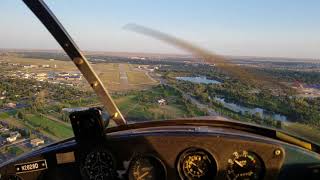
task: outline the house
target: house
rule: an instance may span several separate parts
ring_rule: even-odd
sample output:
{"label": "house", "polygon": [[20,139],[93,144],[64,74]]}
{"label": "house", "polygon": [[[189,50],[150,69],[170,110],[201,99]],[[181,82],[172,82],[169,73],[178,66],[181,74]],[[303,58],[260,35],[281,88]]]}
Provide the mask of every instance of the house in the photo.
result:
{"label": "house", "polygon": [[158,104],[161,106],[166,105],[166,100],[164,99],[160,99],[159,101],[158,99]]}
{"label": "house", "polygon": [[17,137],[10,137],[12,136],[6,138],[7,143],[8,142],[11,143],[17,140]]}
{"label": "house", "polygon": [[10,143],[16,141],[17,139],[17,138],[21,137],[21,134],[19,132],[15,131],[16,132],[11,132],[9,137],[6,138],[6,141]]}
{"label": "house", "polygon": [[50,68],[50,65],[46,64],[42,65],[41,66],[41,67],[46,68]]}
{"label": "house", "polygon": [[31,75],[26,73],[26,74],[23,75],[24,80],[25,79],[29,79],[31,76]]}
{"label": "house", "polygon": [[10,108],[15,108],[16,106],[16,104],[14,103],[9,103],[5,104],[5,107]]}
{"label": "house", "polygon": [[30,140],[30,144],[34,147],[36,147],[40,145],[44,144],[44,140],[39,138],[35,138],[35,139]]}

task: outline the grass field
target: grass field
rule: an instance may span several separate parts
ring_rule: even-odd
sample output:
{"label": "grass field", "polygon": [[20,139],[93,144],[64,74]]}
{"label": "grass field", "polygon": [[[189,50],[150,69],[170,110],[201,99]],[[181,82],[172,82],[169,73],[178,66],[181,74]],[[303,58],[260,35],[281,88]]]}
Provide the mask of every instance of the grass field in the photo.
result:
{"label": "grass field", "polygon": [[287,123],[283,123],[282,127],[284,130],[289,132],[293,134],[299,136],[297,137],[302,136],[310,140],[319,144],[320,140],[320,130],[314,127],[311,127],[311,126],[299,123],[293,123],[285,122]]}
{"label": "grass field", "polygon": [[2,112],[1,114],[0,112],[0,117],[1,119],[5,119],[10,117],[8,113],[4,112]]}
{"label": "grass field", "polygon": [[105,72],[99,73],[99,77],[103,83],[108,85],[113,84],[120,84],[120,78],[119,71],[115,70],[110,70]]}
{"label": "grass field", "polygon": [[24,151],[20,148],[16,146],[12,146],[8,148],[8,152],[13,155],[17,156],[23,153]]}
{"label": "grass field", "polygon": [[[34,72],[53,71],[51,70],[60,71],[77,71],[77,69],[75,65],[74,65],[72,61],[62,61],[56,60],[52,61],[43,59],[27,58],[26,58],[10,56],[5,59],[12,63],[18,63],[24,65],[32,64],[33,65],[42,65],[47,64],[45,65],[50,65],[50,68],[36,68],[28,69],[33,72]],[[57,68],[54,68],[55,64]]]}
{"label": "grass field", "polygon": [[183,111],[184,107],[177,105],[167,105],[165,106],[158,106],[154,108],[150,108],[150,111],[156,115],[161,116],[165,119],[173,119],[181,117],[183,117],[187,114],[185,110],[184,109]]}
{"label": "grass field", "polygon": [[32,114],[28,114],[26,118],[29,123],[35,127],[39,127],[43,129],[45,131],[55,136],[60,139],[68,138],[73,136],[73,133],[71,127],[66,126],[62,124],[38,115]]}
{"label": "grass field", "polygon": [[151,79],[144,73],[137,71],[128,71],[127,73],[126,71],[128,78],[129,84],[149,84],[156,83]]}
{"label": "grass field", "polygon": [[135,95],[131,95],[122,97],[116,99],[115,102],[124,116],[128,116],[136,118],[139,118],[143,116],[145,118],[151,117],[151,114],[147,112],[144,112],[142,105],[141,105],[135,101],[136,97]]}
{"label": "grass field", "polygon": [[[172,119],[180,117],[188,117],[194,114],[195,116],[202,115],[203,112],[201,112],[194,107],[191,107],[190,104],[185,104],[181,99],[178,93],[170,89],[162,88],[157,86],[148,90],[129,93],[128,95],[115,98],[115,101],[123,115],[129,119],[138,120],[155,120],[168,119]],[[157,103],[157,99],[164,98],[169,102],[166,105],[162,106]]]}
{"label": "grass field", "polygon": [[130,95],[132,96],[127,96],[116,99],[116,103],[123,114],[126,117],[130,119],[147,120],[173,119],[180,117],[185,117],[188,113],[184,107],[176,104],[172,104],[163,106],[161,106],[155,103],[152,105],[145,105],[145,103],[141,103],[137,102],[136,98],[138,97]]}

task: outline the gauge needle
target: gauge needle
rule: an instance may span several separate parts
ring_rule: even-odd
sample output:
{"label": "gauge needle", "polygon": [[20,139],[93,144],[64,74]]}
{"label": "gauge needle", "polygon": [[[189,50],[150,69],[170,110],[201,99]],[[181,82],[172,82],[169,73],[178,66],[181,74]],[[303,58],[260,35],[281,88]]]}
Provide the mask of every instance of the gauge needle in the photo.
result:
{"label": "gauge needle", "polygon": [[142,180],[143,178],[144,177],[150,173],[148,171],[142,174],[142,175],[137,178],[137,180]]}
{"label": "gauge needle", "polygon": [[235,160],[234,160],[236,164],[237,164],[241,167],[243,167],[243,166],[239,161]]}
{"label": "gauge needle", "polygon": [[152,167],[148,168],[150,167],[146,167],[141,169],[143,171],[151,171],[152,169]]}
{"label": "gauge needle", "polygon": [[197,166],[194,162],[190,161],[192,162],[188,162],[191,164],[195,166]]}
{"label": "gauge needle", "polygon": [[195,166],[201,174],[202,172],[203,174],[203,170],[202,170],[197,166],[198,165],[193,162],[190,162],[190,164]]}

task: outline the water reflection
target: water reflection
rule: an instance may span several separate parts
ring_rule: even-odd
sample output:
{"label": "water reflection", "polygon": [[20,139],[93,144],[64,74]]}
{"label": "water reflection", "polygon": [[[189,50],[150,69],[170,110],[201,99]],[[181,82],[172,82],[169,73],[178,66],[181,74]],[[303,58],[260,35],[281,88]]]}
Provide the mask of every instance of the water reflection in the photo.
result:
{"label": "water reflection", "polygon": [[260,114],[262,118],[271,118],[280,121],[287,121],[287,117],[283,115],[275,113],[269,112],[261,108],[251,108],[236,104],[235,103],[225,102],[225,100],[226,99],[222,98],[215,97],[214,99],[219,102],[226,108],[231,110],[235,112],[239,112],[242,114],[248,113],[252,115],[258,113]]}
{"label": "water reflection", "polygon": [[176,77],[177,80],[189,81],[190,82],[196,83],[211,84],[220,84],[221,82],[214,80],[210,79],[206,79],[208,78],[204,76],[199,77],[201,76],[197,77]]}

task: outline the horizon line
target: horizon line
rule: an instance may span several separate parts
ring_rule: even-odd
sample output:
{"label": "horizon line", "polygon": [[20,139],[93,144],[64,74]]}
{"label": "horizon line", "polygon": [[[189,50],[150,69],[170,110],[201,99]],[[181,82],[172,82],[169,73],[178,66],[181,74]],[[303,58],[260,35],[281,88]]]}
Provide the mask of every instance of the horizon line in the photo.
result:
{"label": "horizon line", "polygon": [[[113,51],[93,50],[81,50],[84,54],[88,55],[96,53],[98,54],[101,53],[106,55],[111,54],[118,54],[115,56],[132,56],[136,55],[137,56],[165,56],[184,57],[192,57],[197,58],[192,53],[188,54],[188,53],[183,54],[181,53],[167,53],[147,52],[127,51]],[[320,60],[320,56],[319,58],[303,57],[297,57],[277,56],[267,56],[247,55],[233,55],[217,54],[228,58],[256,58],[261,59],[265,58],[278,59],[288,59],[303,60],[301,59],[310,60]],[[0,51],[4,51],[29,52],[60,52],[64,53],[66,52],[62,49],[50,49],[30,48],[0,48]]]}

